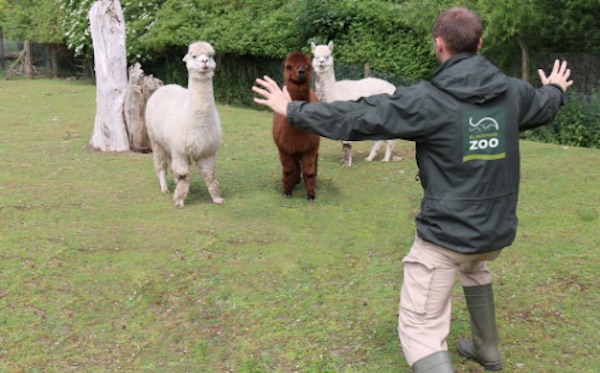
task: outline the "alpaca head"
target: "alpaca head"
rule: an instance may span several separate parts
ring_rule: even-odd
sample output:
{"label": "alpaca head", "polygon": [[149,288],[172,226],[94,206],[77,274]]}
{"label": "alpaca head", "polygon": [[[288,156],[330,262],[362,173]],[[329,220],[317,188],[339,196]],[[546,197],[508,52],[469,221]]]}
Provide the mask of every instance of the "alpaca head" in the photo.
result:
{"label": "alpaca head", "polygon": [[186,64],[189,73],[197,77],[203,77],[212,78],[216,65],[214,58],[215,53],[213,47],[209,43],[200,41],[192,43],[189,47],[188,52],[184,57],[183,60]]}
{"label": "alpaca head", "polygon": [[312,62],[313,68],[317,74],[320,73],[333,70],[333,60],[332,53],[334,45],[332,40],[326,45],[317,45],[313,42],[311,42],[311,51],[313,55],[313,59]]}
{"label": "alpaca head", "polygon": [[286,57],[284,64],[284,79],[286,85],[293,84],[301,85],[307,82],[310,82],[311,76],[311,62],[310,57],[301,52],[291,52]]}

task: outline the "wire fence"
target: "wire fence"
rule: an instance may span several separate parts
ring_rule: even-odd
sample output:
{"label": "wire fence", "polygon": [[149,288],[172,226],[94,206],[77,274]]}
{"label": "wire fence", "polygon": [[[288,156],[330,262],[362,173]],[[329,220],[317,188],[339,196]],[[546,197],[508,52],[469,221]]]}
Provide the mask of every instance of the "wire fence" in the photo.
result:
{"label": "wire fence", "polygon": [[[39,77],[51,77],[53,73],[53,58],[56,65],[57,72],[57,77],[68,78],[93,79],[93,66],[90,61],[86,61],[83,59],[77,59],[71,51],[65,45],[59,44],[44,44],[30,43],[30,49],[33,75]],[[19,59],[24,47],[24,42],[4,41],[4,50],[0,52],[0,69],[4,70],[10,76],[17,76],[25,75],[26,71],[25,62]]]}
{"label": "wire fence", "polygon": [[[572,90],[585,95],[591,95],[600,92],[600,54],[584,53],[531,54],[530,61],[530,79],[533,84],[539,83],[537,69],[541,68],[547,71],[551,70],[555,59],[568,60],[574,82]],[[58,68],[58,77],[73,77],[87,79],[93,79],[93,61],[77,58],[63,45],[48,45],[31,43],[31,53],[34,75],[39,76],[49,76],[52,63],[52,47],[56,48],[54,52]],[[370,68],[366,66],[346,66],[336,62],[336,76],[337,80],[348,79],[359,79],[369,76],[387,80],[396,85],[400,86],[412,84],[414,80],[384,71]],[[251,62],[252,58],[227,56],[221,60],[222,67],[230,63],[235,63],[238,67],[249,63],[252,71],[263,70],[282,74],[282,60],[258,58]],[[0,68],[6,70],[15,61],[22,50],[24,42],[4,41],[4,51],[0,51]],[[516,56],[513,64],[505,69],[506,74],[516,77],[521,78],[520,56]],[[24,74],[24,68],[23,64],[14,66],[14,75]],[[226,69],[233,73],[238,69]],[[179,55],[173,60],[179,62]]]}
{"label": "wire fence", "polygon": [[[549,54],[534,54],[530,56],[530,69],[529,74],[531,82],[535,84],[539,84],[538,69],[542,69],[547,73],[552,70],[555,60],[566,60],[572,72],[571,76],[574,82],[570,90],[578,94],[589,95],[599,94],[600,90],[600,55],[589,53],[553,53]],[[516,77],[521,77],[520,61],[514,63],[512,68],[507,72]]]}

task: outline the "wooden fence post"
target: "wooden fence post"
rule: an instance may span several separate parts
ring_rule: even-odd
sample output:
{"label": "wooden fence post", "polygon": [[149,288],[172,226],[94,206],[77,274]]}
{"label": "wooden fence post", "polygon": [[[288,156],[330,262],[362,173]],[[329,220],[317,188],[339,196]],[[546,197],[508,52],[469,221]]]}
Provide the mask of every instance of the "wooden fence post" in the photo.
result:
{"label": "wooden fence post", "polygon": [[4,66],[4,57],[5,59],[4,52],[5,48],[4,43],[4,38],[3,29],[1,25],[0,27],[0,68],[1,70]]}
{"label": "wooden fence post", "polygon": [[25,59],[25,67],[26,79],[30,80],[33,79],[33,71],[32,64],[31,51],[31,47],[30,43],[27,39],[24,43]]}

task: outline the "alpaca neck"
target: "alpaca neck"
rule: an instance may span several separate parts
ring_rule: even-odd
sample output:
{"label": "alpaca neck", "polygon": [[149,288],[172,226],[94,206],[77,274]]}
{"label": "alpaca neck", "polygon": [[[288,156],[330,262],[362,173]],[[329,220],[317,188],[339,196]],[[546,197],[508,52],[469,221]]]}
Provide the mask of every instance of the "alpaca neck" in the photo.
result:
{"label": "alpaca neck", "polygon": [[190,76],[188,83],[188,89],[189,101],[188,103],[189,109],[196,113],[205,112],[214,106],[214,99],[213,80],[210,78],[194,78]]}
{"label": "alpaca neck", "polygon": [[320,101],[324,101],[327,102],[331,101],[334,93],[334,87],[336,82],[335,75],[333,68],[327,71],[319,72],[315,73],[315,92]]}
{"label": "alpaca neck", "polygon": [[288,82],[285,84],[292,99],[293,100],[310,102],[310,85],[307,80],[304,84],[300,84],[291,82]]}

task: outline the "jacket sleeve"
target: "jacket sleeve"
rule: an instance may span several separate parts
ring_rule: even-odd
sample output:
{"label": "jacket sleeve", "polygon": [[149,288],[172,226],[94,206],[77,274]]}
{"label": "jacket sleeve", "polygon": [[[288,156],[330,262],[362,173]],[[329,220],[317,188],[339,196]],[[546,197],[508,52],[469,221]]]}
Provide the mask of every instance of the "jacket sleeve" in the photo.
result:
{"label": "jacket sleeve", "polygon": [[287,112],[288,122],[296,128],[317,134],[321,136],[336,140],[358,141],[363,140],[379,140],[400,138],[408,140],[418,140],[431,130],[426,119],[428,114],[425,109],[427,107],[425,103],[426,89],[421,83],[414,86],[398,88],[393,95],[382,94],[365,97],[355,101],[338,101],[330,103],[309,103],[294,101],[288,105]]}
{"label": "jacket sleeve", "polygon": [[519,123],[519,130],[521,131],[541,126],[546,124],[553,120],[559,109],[564,104],[564,94],[562,90],[559,86],[551,84],[535,89],[527,83],[519,81],[522,85],[521,90],[523,94],[523,99],[521,105],[521,115]]}

